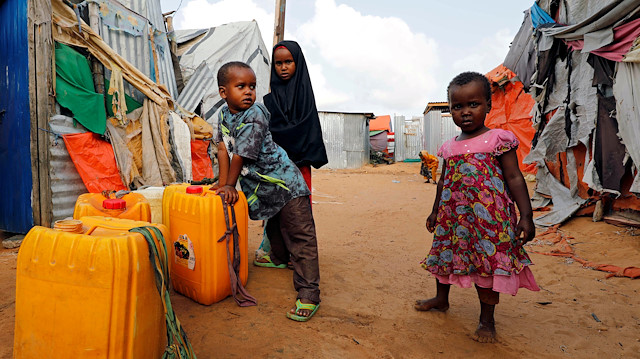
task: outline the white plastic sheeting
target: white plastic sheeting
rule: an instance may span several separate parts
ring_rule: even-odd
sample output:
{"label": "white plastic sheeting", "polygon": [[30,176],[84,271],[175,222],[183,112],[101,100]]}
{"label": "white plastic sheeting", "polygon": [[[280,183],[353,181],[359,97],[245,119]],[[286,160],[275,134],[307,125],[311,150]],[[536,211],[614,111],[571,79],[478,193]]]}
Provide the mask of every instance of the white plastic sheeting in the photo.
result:
{"label": "white plastic sheeting", "polygon": [[[270,50],[264,45],[258,24],[254,21],[231,23],[208,29],[186,30],[175,31],[180,57],[180,66],[185,83],[185,87],[179,97],[178,103],[184,106],[192,107],[196,104],[202,103],[201,113],[205,120],[213,124],[217,121],[215,115],[224,103],[218,93],[216,75],[220,67],[229,61],[241,61],[246,63],[256,72],[257,82],[256,94],[258,102],[262,102],[262,97],[268,93],[270,73]],[[199,70],[197,69],[205,64],[209,71]]]}
{"label": "white plastic sheeting", "polygon": [[174,145],[175,152],[182,171],[182,178],[183,182],[190,182],[193,178],[192,171],[191,138],[190,131],[188,126],[177,113],[171,111],[169,112],[170,118],[170,122],[169,120],[171,131],[172,141]]}

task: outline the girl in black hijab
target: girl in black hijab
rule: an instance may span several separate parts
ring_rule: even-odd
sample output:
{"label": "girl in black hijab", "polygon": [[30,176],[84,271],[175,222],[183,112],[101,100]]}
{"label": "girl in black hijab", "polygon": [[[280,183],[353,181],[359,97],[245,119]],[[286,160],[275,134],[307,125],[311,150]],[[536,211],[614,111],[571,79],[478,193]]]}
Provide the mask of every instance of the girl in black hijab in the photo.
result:
{"label": "girl in black hijab", "polygon": [[310,190],[311,188],[311,166],[318,168],[328,163],[327,156],[322,136],[322,132],[306,62],[300,46],[294,41],[282,41],[274,46],[272,55],[271,78],[270,82],[271,92],[264,97],[264,103],[271,114],[270,128],[274,141],[286,151],[292,161],[299,167]]}
{"label": "girl in black hijab", "polygon": [[[306,62],[300,46],[294,41],[281,41],[273,47],[270,86],[271,92],[264,97],[264,103],[271,114],[270,129],[273,140],[285,150],[292,161],[296,164],[303,176],[307,185],[311,191],[311,167],[319,168],[328,162],[319,119]],[[276,265],[272,262],[270,257],[272,245],[278,247],[278,243],[271,243],[265,231],[262,242],[256,253],[254,265],[263,267],[276,268],[284,268],[284,265]]]}

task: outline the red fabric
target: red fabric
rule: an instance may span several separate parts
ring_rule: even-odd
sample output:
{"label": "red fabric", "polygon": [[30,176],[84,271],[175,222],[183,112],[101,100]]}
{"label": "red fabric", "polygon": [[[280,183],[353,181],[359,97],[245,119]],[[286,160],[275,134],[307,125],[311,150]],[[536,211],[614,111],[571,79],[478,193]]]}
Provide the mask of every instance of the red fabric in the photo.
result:
{"label": "red fabric", "polygon": [[208,153],[209,140],[191,140],[192,169],[193,181],[199,181],[205,178],[214,178],[213,168],[212,167],[211,160]]}
{"label": "red fabric", "polygon": [[532,126],[532,117],[530,113],[535,103],[532,97],[523,91],[523,84],[519,81],[513,83],[512,78],[516,76],[513,72],[502,65],[497,67],[485,75],[494,85],[492,91],[492,108],[485,121],[485,125],[490,128],[500,128],[513,132],[521,143],[516,151],[521,172],[536,174],[536,164],[524,164],[523,160],[529,153],[531,149],[531,143],[536,131]]}
{"label": "red fabric", "polygon": [[90,132],[84,133],[63,135],[63,139],[70,156],[83,182],[90,193],[97,193],[107,190],[122,190],[126,189],[121,179],[118,168],[116,163],[114,151],[110,143],[101,139],[100,135]]}
{"label": "red fabric", "polygon": [[[301,167],[298,167],[310,191],[312,190],[311,175],[311,166],[305,166]],[[311,198],[311,194],[309,197],[311,203],[312,203]]]}
{"label": "red fabric", "polygon": [[[618,62],[622,61],[624,56],[628,53],[635,40],[640,34],[640,19],[636,19],[613,29],[614,39],[612,43],[608,45],[592,51],[590,52],[601,57]],[[566,41],[568,47],[574,50],[581,50],[584,46],[584,40]]]}

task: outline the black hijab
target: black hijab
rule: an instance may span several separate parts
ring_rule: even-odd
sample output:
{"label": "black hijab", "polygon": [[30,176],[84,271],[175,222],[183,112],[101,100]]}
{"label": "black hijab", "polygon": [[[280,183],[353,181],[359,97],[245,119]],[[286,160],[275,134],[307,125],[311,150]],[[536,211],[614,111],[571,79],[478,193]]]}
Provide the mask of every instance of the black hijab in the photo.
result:
{"label": "black hijab", "polygon": [[[271,78],[270,82],[271,92],[264,97],[264,103],[271,114],[270,129],[274,141],[283,148],[298,167],[309,166],[319,168],[328,162],[326,151],[323,141],[321,128],[312,87],[305,59],[301,49],[297,42],[291,41],[282,41],[275,45],[272,52]],[[273,59],[275,49],[281,46],[286,47],[291,53],[296,66],[295,74],[288,80],[282,80],[276,73]]]}

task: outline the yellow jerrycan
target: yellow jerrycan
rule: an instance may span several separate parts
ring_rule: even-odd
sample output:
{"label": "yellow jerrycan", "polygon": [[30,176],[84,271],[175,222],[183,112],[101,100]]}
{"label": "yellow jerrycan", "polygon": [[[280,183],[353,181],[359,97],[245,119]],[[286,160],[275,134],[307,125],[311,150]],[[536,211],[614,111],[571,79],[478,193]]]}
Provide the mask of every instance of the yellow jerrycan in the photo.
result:
{"label": "yellow jerrycan", "polygon": [[[161,298],[156,287],[153,269],[150,262],[147,242],[141,234],[128,231],[132,228],[151,225],[147,222],[107,217],[84,217],[80,220],[58,221],[53,229],[37,226],[32,228],[23,241],[18,254],[16,274],[16,300],[14,342],[14,358],[160,358],[167,344],[165,314]],[[167,229],[162,225],[154,225],[168,238]],[[158,249],[163,245],[156,243]]]}
{"label": "yellow jerrycan", "polygon": [[[172,246],[173,258],[171,262],[172,284],[175,290],[201,304],[208,305],[220,301],[232,294],[230,281],[226,242],[218,240],[224,237],[227,227],[221,198],[207,187],[197,186],[190,186],[175,192],[163,202],[163,209],[169,223],[170,239],[167,244]],[[242,192],[238,192],[240,198],[234,205],[235,217],[239,235],[240,266],[238,276],[243,286],[247,283],[248,275],[248,208],[245,196]],[[233,246],[229,247],[229,257],[234,258]]]}
{"label": "yellow jerrycan", "polygon": [[79,196],[75,205],[73,218],[76,219],[87,216],[101,216],[151,222],[151,211],[149,203],[143,195],[138,193],[131,192],[120,198],[110,198],[106,197],[101,193],[86,193]]}

